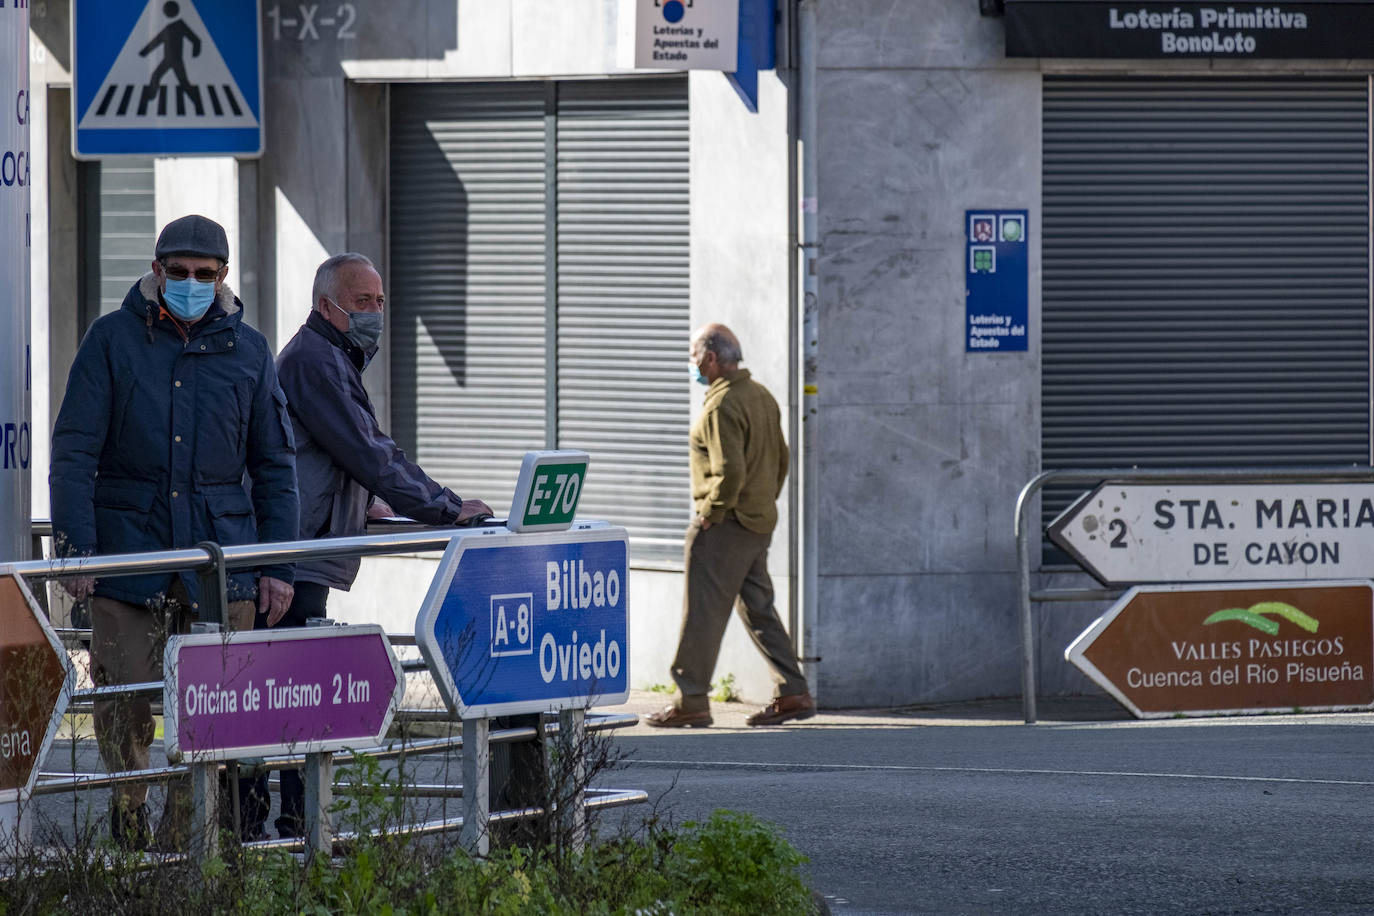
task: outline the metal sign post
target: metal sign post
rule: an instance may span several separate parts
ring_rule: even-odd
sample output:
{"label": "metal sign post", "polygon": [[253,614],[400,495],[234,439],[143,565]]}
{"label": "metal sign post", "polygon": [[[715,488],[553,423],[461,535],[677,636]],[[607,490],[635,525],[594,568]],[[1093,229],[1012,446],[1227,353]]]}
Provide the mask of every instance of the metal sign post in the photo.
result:
{"label": "metal sign post", "polygon": [[490,748],[489,744],[490,722],[485,716],[462,719],[463,752],[462,759],[464,818],[460,837],[463,846],[475,855],[484,856],[490,851],[489,813]]}
{"label": "metal sign post", "polygon": [[563,758],[556,770],[560,778],[556,794],[560,808],[557,813],[564,835],[570,837],[573,850],[580,851],[586,842],[587,821],[585,807],[586,764],[583,749],[586,738],[585,719],[585,710],[576,708],[560,710],[560,726],[558,744],[563,752]]}

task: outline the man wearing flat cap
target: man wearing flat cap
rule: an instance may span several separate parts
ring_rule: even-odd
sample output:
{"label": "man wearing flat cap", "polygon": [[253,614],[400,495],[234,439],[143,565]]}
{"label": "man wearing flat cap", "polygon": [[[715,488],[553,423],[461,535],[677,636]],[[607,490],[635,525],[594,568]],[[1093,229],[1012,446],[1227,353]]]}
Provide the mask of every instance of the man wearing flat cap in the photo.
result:
{"label": "man wearing flat cap", "polygon": [[[224,282],[229,252],[224,228],[206,217],[191,214],[169,223],[158,236],[151,270],[131,287],[120,309],[94,321],[75,357],[53,433],[50,484],[55,546],[69,557],[188,548],[206,540],[227,545],[295,539],[298,521],[293,434],[270,350],[263,335],[243,322],[243,305]],[[192,621],[221,622],[207,612],[194,571],[62,580],[78,601],[92,595],[91,670],[97,686],[161,680],[163,646],[168,635],[188,632]],[[95,703],[95,728],[102,759],[111,771],[147,768],[155,728],[147,698],[122,697]],[[291,604],[293,572],[289,565],[266,565],[258,570],[236,570],[228,577],[229,627],[251,629],[257,608],[278,619]],[[150,843],[146,785],[130,784],[113,789],[110,830],[117,844],[141,849]],[[189,817],[189,789],[183,781],[171,784],[156,840],[160,849],[184,848]],[[247,831],[260,831],[261,819],[250,818]]]}

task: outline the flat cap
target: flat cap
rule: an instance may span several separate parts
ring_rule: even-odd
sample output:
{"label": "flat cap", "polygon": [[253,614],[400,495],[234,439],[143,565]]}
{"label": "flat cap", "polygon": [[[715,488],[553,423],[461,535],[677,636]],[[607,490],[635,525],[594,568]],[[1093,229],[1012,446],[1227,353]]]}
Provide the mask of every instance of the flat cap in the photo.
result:
{"label": "flat cap", "polygon": [[155,257],[159,259],[174,255],[182,255],[217,258],[227,263],[229,254],[227,236],[222,226],[206,217],[193,214],[176,219],[166,225],[158,237],[155,249]]}

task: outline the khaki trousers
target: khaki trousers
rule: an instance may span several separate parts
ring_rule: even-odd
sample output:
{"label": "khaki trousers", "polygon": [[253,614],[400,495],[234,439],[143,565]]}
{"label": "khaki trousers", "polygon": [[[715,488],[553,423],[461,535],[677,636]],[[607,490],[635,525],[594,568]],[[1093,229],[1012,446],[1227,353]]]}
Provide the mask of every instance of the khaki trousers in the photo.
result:
{"label": "khaki trousers", "polygon": [[[163,676],[163,653],[168,636],[189,632],[193,616],[181,581],[175,580],[169,599],[152,606],[140,606],[96,595],[92,600],[91,674],[96,687],[162,680]],[[109,772],[149,768],[149,750],[156,730],[148,697],[122,696],[112,700],[97,700],[94,705],[94,725],[101,758]],[[158,833],[161,840],[165,827],[181,835],[189,822],[190,796],[188,780],[176,779],[169,782],[167,803]],[[130,811],[147,801],[147,783],[117,785],[112,791],[114,804]],[[255,601],[229,602],[230,629],[253,629]]]}
{"label": "khaki trousers", "polygon": [[809,690],[790,638],[774,608],[774,594],[766,558],[772,535],[750,531],[729,517],[703,531],[695,520],[686,532],[684,609],[678,649],[670,670],[680,692],[675,705],[685,712],[708,711],[710,683],[732,605],[769,666],[777,696],[803,694]]}

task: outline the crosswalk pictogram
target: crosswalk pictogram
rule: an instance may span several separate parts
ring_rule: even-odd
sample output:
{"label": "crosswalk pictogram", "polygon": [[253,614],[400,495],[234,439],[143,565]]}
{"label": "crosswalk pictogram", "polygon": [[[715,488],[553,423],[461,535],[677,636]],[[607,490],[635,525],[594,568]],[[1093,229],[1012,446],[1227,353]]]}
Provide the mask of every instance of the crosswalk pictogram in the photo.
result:
{"label": "crosswalk pictogram", "polygon": [[[169,115],[169,94],[167,85],[122,85],[112,83],[107,88],[96,111],[97,118],[103,118],[108,113],[123,119],[131,110],[137,118],[147,115],[151,110],[159,117]],[[191,84],[175,86],[173,108],[176,116],[188,115],[187,101],[191,106],[190,113],[197,117],[204,117],[209,111],[217,118],[229,112],[235,117],[242,117],[243,107],[232,84],[225,83],[219,86],[207,85],[203,97],[201,87]]]}
{"label": "crosswalk pictogram", "polygon": [[[144,129],[167,130],[217,128],[258,128],[259,121],[200,14],[194,0],[148,0],[96,92],[89,99],[77,125],[79,131]],[[200,0],[208,5],[216,0]]]}

